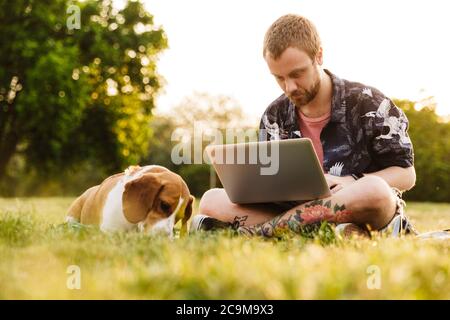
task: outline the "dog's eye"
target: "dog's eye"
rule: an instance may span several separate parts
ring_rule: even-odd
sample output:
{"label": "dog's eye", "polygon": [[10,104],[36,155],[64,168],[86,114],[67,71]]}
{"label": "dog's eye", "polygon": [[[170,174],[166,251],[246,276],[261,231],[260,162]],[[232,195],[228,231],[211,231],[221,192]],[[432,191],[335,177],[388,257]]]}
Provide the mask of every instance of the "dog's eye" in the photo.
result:
{"label": "dog's eye", "polygon": [[171,208],[170,204],[166,202],[162,201],[161,200],[160,206],[162,211],[166,213],[169,213]]}

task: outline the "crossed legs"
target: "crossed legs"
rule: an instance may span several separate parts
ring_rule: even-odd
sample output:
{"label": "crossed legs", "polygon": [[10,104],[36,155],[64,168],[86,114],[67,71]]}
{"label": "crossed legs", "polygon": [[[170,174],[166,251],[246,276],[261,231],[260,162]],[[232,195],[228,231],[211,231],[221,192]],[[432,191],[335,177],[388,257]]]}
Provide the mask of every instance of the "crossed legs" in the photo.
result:
{"label": "crossed legs", "polygon": [[212,189],[207,191],[200,200],[199,212],[223,221],[229,222],[240,221],[239,233],[271,237],[288,230],[295,232],[299,232],[302,226],[322,221],[328,221],[334,223],[343,223],[350,222],[362,226],[366,226],[371,230],[379,230],[388,224],[395,214],[396,204],[396,198],[388,184],[381,178],[374,176],[366,176],[341,189],[329,197],[300,204],[286,211],[280,210],[277,206],[269,204],[261,204],[239,205],[231,202],[223,189]]}

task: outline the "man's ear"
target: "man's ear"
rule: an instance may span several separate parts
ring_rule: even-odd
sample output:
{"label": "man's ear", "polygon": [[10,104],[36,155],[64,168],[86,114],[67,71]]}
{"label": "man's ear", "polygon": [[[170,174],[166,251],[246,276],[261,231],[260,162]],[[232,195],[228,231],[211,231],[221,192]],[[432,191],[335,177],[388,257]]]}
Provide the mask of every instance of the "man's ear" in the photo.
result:
{"label": "man's ear", "polygon": [[125,189],[122,197],[123,211],[126,219],[131,223],[137,223],[144,220],[152,207],[156,197],[163,185],[157,174],[152,174],[148,173],[137,179],[131,181],[125,184]]}
{"label": "man's ear", "polygon": [[180,232],[180,236],[184,236],[187,232],[187,225],[188,221],[192,215],[193,207],[195,199],[191,194],[189,197],[189,198],[185,211],[184,216],[182,220],[182,224]]}
{"label": "man's ear", "polygon": [[323,63],[323,48],[324,47],[320,46],[318,51],[316,55],[316,62],[318,65],[322,65]]}

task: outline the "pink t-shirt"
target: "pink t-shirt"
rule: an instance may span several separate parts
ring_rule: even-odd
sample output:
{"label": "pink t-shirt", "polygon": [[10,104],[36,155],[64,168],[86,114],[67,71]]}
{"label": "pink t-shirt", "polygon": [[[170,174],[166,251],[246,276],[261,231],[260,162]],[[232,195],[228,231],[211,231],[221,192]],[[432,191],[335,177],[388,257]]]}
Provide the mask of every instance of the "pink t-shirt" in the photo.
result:
{"label": "pink t-shirt", "polygon": [[301,133],[303,137],[306,137],[311,139],[315,150],[318,156],[320,162],[323,167],[323,150],[320,138],[321,131],[326,125],[329,121],[331,117],[331,109],[329,112],[320,117],[316,118],[312,118],[306,117],[303,113],[299,111],[297,112],[298,116],[298,121]]}

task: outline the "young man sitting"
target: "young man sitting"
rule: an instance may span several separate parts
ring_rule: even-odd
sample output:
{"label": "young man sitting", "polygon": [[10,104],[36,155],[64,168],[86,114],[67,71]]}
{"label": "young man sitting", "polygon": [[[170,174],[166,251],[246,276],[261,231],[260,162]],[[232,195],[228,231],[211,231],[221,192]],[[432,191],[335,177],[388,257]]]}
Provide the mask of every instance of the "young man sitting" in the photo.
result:
{"label": "young man sitting", "polygon": [[[375,88],[342,79],[323,68],[323,51],[319,36],[313,24],[304,17],[290,14],[281,17],[271,25],[265,36],[263,54],[269,69],[284,93],[270,104],[261,117],[259,140],[286,139],[307,137],[311,139],[332,190],[330,197],[304,203],[262,204],[239,205],[231,203],[223,189],[211,189],[204,194],[199,205],[200,214],[194,218],[191,226],[191,230],[213,230],[231,226],[241,234],[271,237],[286,231],[300,232],[304,226],[325,221],[339,225],[338,228],[346,228],[364,233],[368,230],[380,230],[391,224],[395,215],[402,217],[403,203],[400,192],[413,188],[416,178],[414,166],[413,147],[407,132],[408,121],[404,113],[388,98]],[[399,224],[408,231],[407,221],[402,219]]]}

